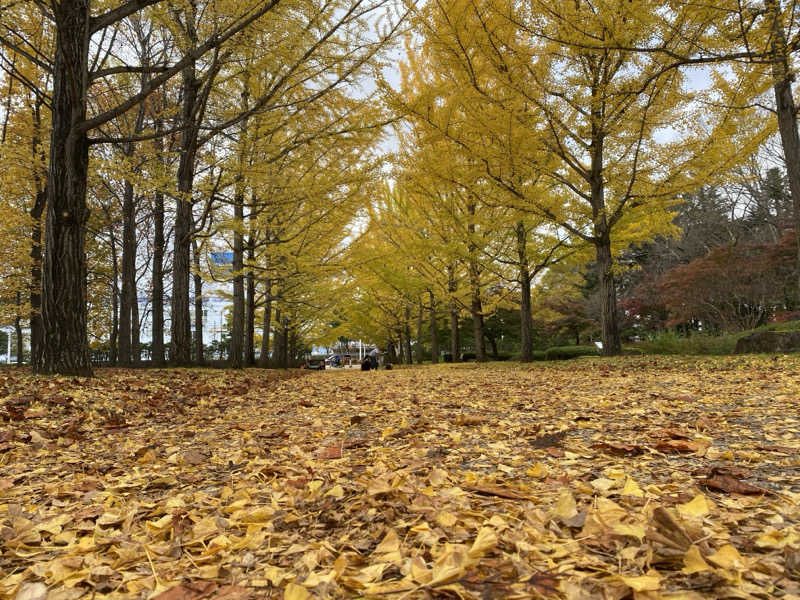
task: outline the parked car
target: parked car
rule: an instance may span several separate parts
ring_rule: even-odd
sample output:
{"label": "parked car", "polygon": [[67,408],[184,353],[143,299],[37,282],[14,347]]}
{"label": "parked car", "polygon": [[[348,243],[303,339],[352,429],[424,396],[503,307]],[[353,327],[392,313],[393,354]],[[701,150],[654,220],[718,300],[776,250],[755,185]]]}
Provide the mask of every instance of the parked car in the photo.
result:
{"label": "parked car", "polygon": [[325,370],[326,366],[325,357],[321,356],[311,356],[305,360],[303,368],[313,370]]}

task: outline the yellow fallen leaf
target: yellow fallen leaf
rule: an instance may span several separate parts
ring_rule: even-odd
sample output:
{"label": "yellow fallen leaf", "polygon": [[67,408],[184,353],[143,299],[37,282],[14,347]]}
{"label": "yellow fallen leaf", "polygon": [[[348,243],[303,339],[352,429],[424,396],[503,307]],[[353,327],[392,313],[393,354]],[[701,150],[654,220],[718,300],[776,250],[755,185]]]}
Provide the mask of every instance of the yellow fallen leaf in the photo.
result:
{"label": "yellow fallen leaf", "polygon": [[284,591],[284,600],[307,600],[312,597],[309,591],[305,587],[298,585],[294,583],[289,583],[286,587]]}
{"label": "yellow fallen leaf", "polygon": [[278,587],[285,580],[288,575],[288,571],[278,566],[270,565],[265,568],[264,571],[265,578],[275,587]]}
{"label": "yellow fallen leaf", "polygon": [[711,568],[702,556],[697,546],[693,545],[692,544],[685,554],[684,559],[684,567],[681,571],[688,575],[699,572],[711,570]]}
{"label": "yellow fallen leaf", "polygon": [[768,548],[781,549],[789,545],[794,544],[800,540],[800,536],[795,532],[789,529],[781,530],[777,530],[773,528],[769,528],[764,533],[757,538],[755,545],[760,548]]}
{"label": "yellow fallen leaf", "polygon": [[337,484],[324,494],[325,497],[332,497],[336,499],[341,499],[344,495],[344,491],[341,485]]}
{"label": "yellow fallen leaf", "polygon": [[437,522],[446,527],[451,527],[457,523],[458,517],[454,514],[450,512],[446,511],[441,511],[437,516]]}
{"label": "yellow fallen leaf", "polygon": [[490,527],[482,527],[477,536],[472,546],[468,552],[468,556],[471,558],[479,558],[497,545],[498,539],[494,529]]}
{"label": "yellow fallen leaf", "polygon": [[680,515],[686,517],[702,517],[708,515],[710,512],[711,508],[710,504],[705,495],[699,493],[688,503],[676,505],[677,510]]}
{"label": "yellow fallen leaf", "polygon": [[710,562],[722,568],[729,569],[742,569],[746,567],[745,559],[740,554],[735,547],[729,544],[726,544],[720,548],[717,552],[707,557]]}
{"label": "yellow fallen leaf", "polygon": [[384,553],[395,552],[399,550],[400,542],[398,535],[394,529],[390,529],[376,548],[374,552],[377,553]]}
{"label": "yellow fallen leaf", "polygon": [[620,579],[628,586],[636,592],[655,591],[659,590],[661,579],[660,575],[651,573],[650,574],[639,576],[620,576]]}
{"label": "yellow fallen leaf", "polygon": [[537,478],[543,478],[547,476],[548,472],[547,467],[540,462],[538,462],[533,466],[526,470],[526,474],[530,477]]}
{"label": "yellow fallen leaf", "polygon": [[621,495],[626,496],[632,496],[641,498],[644,494],[642,490],[636,481],[630,477],[627,477],[625,484],[620,492]]}
{"label": "yellow fallen leaf", "polygon": [[562,488],[553,516],[562,519],[569,519],[573,517],[577,514],[577,505],[573,495],[568,488]]}

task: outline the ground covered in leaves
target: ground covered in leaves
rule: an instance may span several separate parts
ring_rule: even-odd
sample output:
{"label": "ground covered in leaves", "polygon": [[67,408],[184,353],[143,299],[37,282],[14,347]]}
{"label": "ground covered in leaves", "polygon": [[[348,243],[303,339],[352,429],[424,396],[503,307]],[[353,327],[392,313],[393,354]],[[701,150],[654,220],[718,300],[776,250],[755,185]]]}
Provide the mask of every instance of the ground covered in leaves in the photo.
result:
{"label": "ground covered in leaves", "polygon": [[131,371],[102,369],[94,379],[34,378],[18,370],[0,371],[0,597],[26,600],[107,597],[182,600],[205,598],[534,598],[601,599],[800,598],[800,358],[677,359],[643,357],[515,366],[454,365],[373,372],[350,371],[302,372],[191,370]]}

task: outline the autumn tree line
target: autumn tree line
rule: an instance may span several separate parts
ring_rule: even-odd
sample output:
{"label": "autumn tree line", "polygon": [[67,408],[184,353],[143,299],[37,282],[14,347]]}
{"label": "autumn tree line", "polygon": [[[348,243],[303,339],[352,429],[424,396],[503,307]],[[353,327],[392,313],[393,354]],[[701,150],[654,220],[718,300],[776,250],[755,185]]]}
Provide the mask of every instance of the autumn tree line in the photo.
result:
{"label": "autumn tree line", "polygon": [[[230,286],[230,366],[253,365],[257,356],[284,367],[303,342],[347,335],[377,341],[406,360],[441,355],[439,333],[445,323],[450,354],[456,359],[468,345],[478,360],[486,359],[487,321],[504,310],[518,313],[520,359],[531,359],[538,316],[579,332],[596,327],[606,355],[620,352],[625,327],[689,325],[731,329],[793,311],[798,300],[800,214],[800,147],[793,90],[799,7],[793,2],[649,2],[634,0],[505,3],[479,0],[397,3],[386,0],[268,1],[130,0],[122,3],[65,0],[8,2],[0,7],[1,130],[0,169],[2,321],[31,328],[31,362],[36,372],[91,375],[90,342],[107,344],[114,363],[128,365],[139,361],[143,323],[148,321],[152,365],[203,363],[203,289],[218,281]],[[731,201],[722,230],[744,230],[695,253],[674,250],[700,218],[685,207],[708,194]],[[762,278],[729,302],[733,284],[699,291],[723,272],[742,279],[745,262]],[[222,269],[210,258],[218,251],[231,251],[233,264]],[[776,145],[771,174],[763,164],[768,140]],[[462,341],[459,323],[465,315],[472,323],[471,339]],[[407,48],[397,73],[395,42]]]}

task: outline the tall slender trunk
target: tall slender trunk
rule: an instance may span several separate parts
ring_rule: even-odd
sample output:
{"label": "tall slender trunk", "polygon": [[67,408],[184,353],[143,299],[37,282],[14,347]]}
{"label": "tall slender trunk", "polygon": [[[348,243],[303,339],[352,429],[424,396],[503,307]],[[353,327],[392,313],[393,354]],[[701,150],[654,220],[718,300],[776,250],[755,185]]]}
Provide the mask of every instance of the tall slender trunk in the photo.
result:
{"label": "tall slender trunk", "polygon": [[[34,174],[34,180],[36,192],[35,200],[30,212],[32,223],[30,257],[31,261],[29,290],[30,306],[30,331],[31,365],[42,365],[43,340],[44,333],[41,312],[42,258],[42,217],[47,203],[46,176],[38,167]],[[34,131],[31,142],[32,159],[36,165],[37,154],[43,166],[46,158],[41,147],[41,110],[44,100],[37,96],[32,112]]]}
{"label": "tall slender trunk", "polygon": [[412,364],[413,362],[411,343],[411,328],[410,324],[411,316],[411,310],[409,305],[407,304],[405,308],[404,319],[404,337],[405,353],[404,351],[405,364]]}
{"label": "tall slender trunk", "polygon": [[531,300],[531,276],[527,253],[527,230],[523,222],[519,221],[515,227],[519,270],[520,296],[520,324],[521,344],[520,359],[523,363],[532,361],[533,354]]}
{"label": "tall slender trunk", "polygon": [[423,334],[424,310],[422,297],[420,294],[418,301],[417,335],[416,342],[416,358],[417,364],[423,364],[424,359],[423,344]]}
{"label": "tall slender trunk", "polygon": [[119,274],[119,261],[116,241],[116,237],[114,232],[113,223],[110,223],[110,239],[112,266],[112,323],[109,344],[109,361],[111,365],[116,365],[118,361],[119,316],[119,303],[120,297]]}
{"label": "tall slender trunk", "polygon": [[198,365],[202,365],[205,361],[204,352],[203,325],[203,308],[202,285],[202,277],[200,273],[200,261],[199,248],[197,243],[193,240],[192,247],[193,251],[194,273],[194,285],[195,297],[194,301],[195,317],[195,360]]}
{"label": "tall slender trunk", "polygon": [[480,294],[480,286],[473,284],[471,304],[471,311],[473,327],[473,333],[476,361],[483,362],[487,360],[484,333],[484,319],[482,311],[482,304]]}
{"label": "tall slender trunk", "polygon": [[[254,338],[255,334],[255,278],[251,267],[255,259],[255,242],[252,230],[247,238],[247,253],[248,269],[246,275],[246,295],[245,318],[245,364],[250,367],[255,365],[255,350],[254,346],[255,342]],[[252,214],[250,218],[252,221]]]}
{"label": "tall slender trunk", "polygon": [[140,318],[138,299],[138,293],[136,293],[136,288],[134,285],[134,292],[131,305],[131,363],[136,366],[141,360]]}
{"label": "tall slender trunk", "polygon": [[387,341],[387,346],[386,359],[385,363],[392,364],[397,363],[397,353],[395,343],[393,339],[389,338]]}
{"label": "tall slender trunk", "polygon": [[450,310],[449,314],[450,326],[450,351],[453,362],[461,362],[460,351],[461,346],[459,332],[459,308],[455,297],[455,293],[457,289],[457,283],[455,277],[455,267],[451,265],[448,269],[448,291],[450,295]]}
{"label": "tall slender trunk", "polygon": [[272,298],[271,294],[272,288],[272,283],[271,279],[266,279],[265,284],[265,293],[264,310],[262,324],[262,336],[261,347],[260,366],[265,368],[270,365],[270,360],[269,356],[270,346],[271,317],[272,307]]}
{"label": "tall slender trunk", "polygon": [[18,366],[23,365],[23,339],[20,310],[22,305],[22,293],[18,291],[16,294],[16,298],[17,312],[14,320],[14,324],[16,339],[16,361]]}
{"label": "tall slender trunk", "polygon": [[771,20],[772,34],[772,64],[773,86],[779,130],[786,169],[786,173],[792,198],[794,232],[797,243],[797,251],[795,269],[796,294],[800,299],[800,139],[797,122],[797,108],[793,96],[792,83],[795,77],[795,73],[790,64],[785,29],[778,0],[767,0],[765,4]]}
{"label": "tall slender trunk", "polygon": [[289,323],[289,319],[287,316],[283,316],[281,320],[281,342],[280,365],[281,368],[285,369],[289,367],[289,350],[288,343]]}
{"label": "tall slender trunk", "polygon": [[244,199],[243,190],[238,189],[234,198],[233,262],[233,305],[230,364],[232,368],[243,368],[244,324],[245,319],[244,308],[245,303],[244,292],[243,259],[244,249],[242,229],[243,225],[243,203]]}
{"label": "tall slender trunk", "polygon": [[272,362],[273,366],[280,368],[282,365],[283,346],[282,342],[283,338],[281,329],[282,321],[281,309],[276,306],[275,313],[274,332],[273,337],[274,341],[273,356],[273,360]]}
{"label": "tall slender trunk", "polygon": [[484,336],[484,319],[482,311],[480,280],[480,268],[477,257],[478,247],[475,241],[476,227],[474,220],[476,209],[476,204],[469,204],[467,208],[470,219],[468,226],[468,231],[470,240],[468,245],[469,259],[469,273],[471,297],[470,309],[473,323],[473,332],[476,361],[483,362],[487,361]]}
{"label": "tall slender trunk", "polygon": [[164,303],[163,262],[165,250],[164,227],[164,198],[162,192],[155,191],[153,213],[154,221],[154,240],[152,264],[152,332],[151,356],[152,364],[159,367],[164,365]]}
{"label": "tall slender trunk", "polygon": [[[136,250],[135,235],[134,191],[133,183],[127,179],[124,183],[122,217],[123,226],[122,241],[122,263],[119,326],[119,361],[124,366],[129,366],[132,360],[131,347],[131,337],[132,323],[131,314],[133,303],[136,297],[135,268],[135,254]],[[133,152],[133,144],[127,144],[124,154],[129,157]]]}
{"label": "tall slender trunk", "polygon": [[90,0],[63,0],[53,5],[56,33],[51,100],[52,127],[47,185],[47,211],[42,283],[42,317],[44,328],[43,345],[40,362],[34,365],[35,372],[85,376],[92,376],[87,335],[87,268],[84,248],[86,227],[89,214],[86,200],[89,160],[88,138],[81,126],[86,117]]}
{"label": "tall slender trunk", "polygon": [[298,337],[297,330],[294,325],[290,330],[289,356],[289,360],[287,362],[287,366],[292,366],[297,357],[297,351]]}
{"label": "tall slender trunk", "polygon": [[181,121],[183,127],[177,176],[178,193],[174,229],[173,252],[173,273],[171,311],[171,337],[170,360],[174,365],[188,365],[191,361],[191,330],[189,305],[190,251],[193,228],[192,208],[193,204],[192,196],[196,155],[198,143],[198,125],[196,115],[198,88],[194,63],[184,69],[182,73],[182,87],[183,99]]}
{"label": "tall slender trunk", "polygon": [[431,360],[432,364],[438,364],[439,360],[439,342],[438,329],[436,305],[435,297],[432,291],[429,291],[430,299],[430,316],[431,350]]}
{"label": "tall slender trunk", "polygon": [[591,117],[591,166],[588,180],[591,192],[590,201],[592,209],[593,233],[593,241],[596,251],[597,272],[601,298],[601,312],[600,316],[602,333],[603,354],[609,356],[621,353],[621,342],[619,334],[616,304],[615,278],[613,271],[613,257],[611,247],[610,226],[606,212],[604,171],[604,149],[605,133],[602,127],[604,120],[605,103],[600,85],[596,83],[592,85]]}

